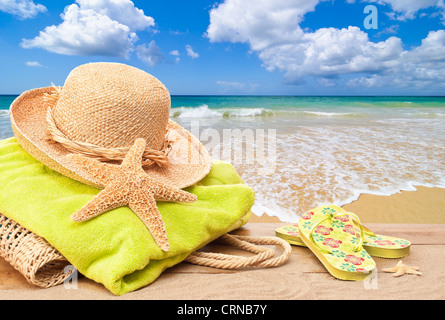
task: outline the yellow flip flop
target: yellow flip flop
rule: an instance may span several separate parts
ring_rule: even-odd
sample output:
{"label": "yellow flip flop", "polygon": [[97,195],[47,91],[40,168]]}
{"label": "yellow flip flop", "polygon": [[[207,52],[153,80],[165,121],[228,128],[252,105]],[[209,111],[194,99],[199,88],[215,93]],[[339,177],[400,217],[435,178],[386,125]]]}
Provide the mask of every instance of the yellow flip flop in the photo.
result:
{"label": "yellow flip flop", "polygon": [[303,247],[307,247],[301,239],[298,227],[298,224],[289,224],[291,225],[287,225],[277,228],[275,231],[275,235],[285,240],[292,245]]}
{"label": "yellow flip flop", "polygon": [[[320,207],[311,211],[307,219],[300,219],[298,225],[300,238],[305,245],[313,252],[326,268],[332,276],[342,280],[365,280],[372,272],[376,266],[374,261],[363,247],[364,231],[359,219],[355,214],[347,212],[337,212],[333,207]],[[359,237],[355,232],[348,232],[345,226],[355,224],[360,228],[360,233]]]}
{"label": "yellow flip flop", "polygon": [[[364,238],[363,247],[371,256],[390,259],[396,259],[405,257],[409,255],[411,243],[407,240],[389,236],[377,235],[364,226],[362,226],[364,233]],[[300,237],[298,226],[298,224],[291,224],[289,225],[283,226],[275,230],[276,236],[281,238],[293,245],[304,247],[306,246]],[[343,209],[336,206],[325,206],[320,209],[328,208],[322,213],[332,212],[333,209],[336,212],[347,212]],[[308,220],[314,214],[312,214],[315,209],[304,213],[300,219]],[[357,227],[354,222],[354,226],[350,225],[345,226],[346,232],[357,232]]]}

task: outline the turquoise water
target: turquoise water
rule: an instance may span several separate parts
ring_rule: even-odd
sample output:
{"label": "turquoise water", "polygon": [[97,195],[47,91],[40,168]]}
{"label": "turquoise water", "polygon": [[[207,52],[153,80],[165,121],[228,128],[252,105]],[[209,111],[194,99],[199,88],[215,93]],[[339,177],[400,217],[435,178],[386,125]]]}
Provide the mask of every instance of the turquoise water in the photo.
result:
{"label": "turquoise water", "polygon": [[[170,117],[189,130],[202,141],[213,157],[233,163],[245,182],[256,190],[256,201],[253,210],[257,215],[268,214],[289,222],[297,221],[299,213],[319,205],[328,204],[342,205],[357,199],[360,194],[366,193],[388,195],[404,190],[414,190],[416,186],[445,187],[445,97],[334,97],[212,96],[173,96]],[[16,96],[0,96],[0,138],[5,138],[13,135],[9,122],[8,107]]]}
{"label": "turquoise water", "polygon": [[[409,103],[419,107],[445,107],[445,97],[324,97],[264,96],[172,96],[172,108],[187,107],[199,107],[205,105],[212,109],[227,108],[256,108],[261,107],[263,108],[277,110],[289,108],[318,108],[326,110],[335,107],[402,107]],[[14,95],[0,95],[0,109],[8,109],[13,100],[18,96]]]}
{"label": "turquoise water", "polygon": [[354,117],[383,116],[400,111],[405,111],[409,113],[417,113],[422,116],[442,117],[445,106],[445,97],[293,97],[269,96],[265,97],[259,96],[206,96],[202,97],[184,96],[172,97],[172,117],[176,118],[187,117],[206,117],[211,118],[221,116],[226,118],[248,116],[284,116],[295,115],[300,117],[321,116],[325,115],[333,117],[337,116]]}
{"label": "turquoise water", "polygon": [[270,109],[280,109],[292,107],[299,108],[309,107],[328,108],[339,106],[360,106],[364,107],[369,106],[392,107],[403,106],[411,103],[424,106],[445,106],[445,97],[379,97],[369,96],[365,97],[347,96],[334,97],[320,96],[174,96],[172,99],[172,108],[185,106],[196,107],[207,105],[211,108],[229,108],[235,106],[242,108],[262,107]]}
{"label": "turquoise water", "polygon": [[221,118],[226,119],[243,118],[247,121],[252,117],[257,121],[267,119],[271,122],[277,123],[290,121],[294,124],[306,124],[311,122],[319,124],[336,122],[341,122],[346,119],[350,122],[354,120],[359,121],[382,119],[415,117],[420,118],[436,118],[443,119],[445,112],[445,97],[327,97],[251,96],[178,96],[172,98],[172,108],[171,117],[177,120],[184,119],[212,119]]}
{"label": "turquoise water", "polygon": [[15,95],[0,95],[0,110],[10,109],[9,108],[10,104],[12,103],[17,96]]}
{"label": "turquoise water", "polygon": [[8,110],[10,105],[17,96],[8,96],[0,95],[0,139],[3,139],[8,137],[13,136],[13,133],[10,125],[9,114]]}

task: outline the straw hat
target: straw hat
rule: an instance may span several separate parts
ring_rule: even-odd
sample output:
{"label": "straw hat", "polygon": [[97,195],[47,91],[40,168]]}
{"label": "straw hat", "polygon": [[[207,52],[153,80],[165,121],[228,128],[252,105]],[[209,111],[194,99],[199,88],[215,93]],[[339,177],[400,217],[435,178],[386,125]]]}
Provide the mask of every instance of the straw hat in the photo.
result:
{"label": "straw hat", "polygon": [[169,119],[171,101],[169,92],[159,80],[143,71],[127,65],[115,63],[90,63],[75,68],[68,76],[63,87],[46,87],[25,92],[14,101],[10,109],[12,127],[18,141],[25,150],[42,163],[68,177],[96,187],[101,187],[93,177],[82,171],[67,158],[68,154],[77,153],[105,162],[120,163],[137,138],[144,138],[147,143],[143,161],[145,171],[153,178],[174,187],[182,188],[195,184],[208,174],[212,164],[210,156],[204,146],[188,131]]}

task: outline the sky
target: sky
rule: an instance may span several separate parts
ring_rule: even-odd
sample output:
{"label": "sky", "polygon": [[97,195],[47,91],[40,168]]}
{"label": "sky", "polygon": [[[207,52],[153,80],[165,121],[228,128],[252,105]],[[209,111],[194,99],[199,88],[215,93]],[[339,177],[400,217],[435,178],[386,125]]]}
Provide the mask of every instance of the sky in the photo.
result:
{"label": "sky", "polygon": [[125,0],[0,0],[0,94],[18,94],[29,89],[63,84],[70,71],[81,64],[101,61],[125,63],[142,69],[161,80],[173,95],[445,95],[445,0],[223,0],[217,1],[193,0],[135,1]]}

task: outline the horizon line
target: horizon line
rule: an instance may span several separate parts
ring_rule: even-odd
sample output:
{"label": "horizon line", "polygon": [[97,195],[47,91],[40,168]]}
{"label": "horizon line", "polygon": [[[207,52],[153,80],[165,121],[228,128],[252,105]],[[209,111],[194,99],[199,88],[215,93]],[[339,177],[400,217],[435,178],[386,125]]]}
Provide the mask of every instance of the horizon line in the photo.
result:
{"label": "horizon line", "polygon": [[[445,98],[445,95],[394,95],[385,94],[381,95],[376,94],[362,95],[347,95],[343,94],[335,95],[330,94],[324,95],[320,94],[306,95],[279,94],[265,94],[261,95],[249,94],[171,94],[171,97],[399,97],[403,98],[408,97],[428,97],[441,98]],[[20,96],[20,94],[0,94],[0,96]]]}

